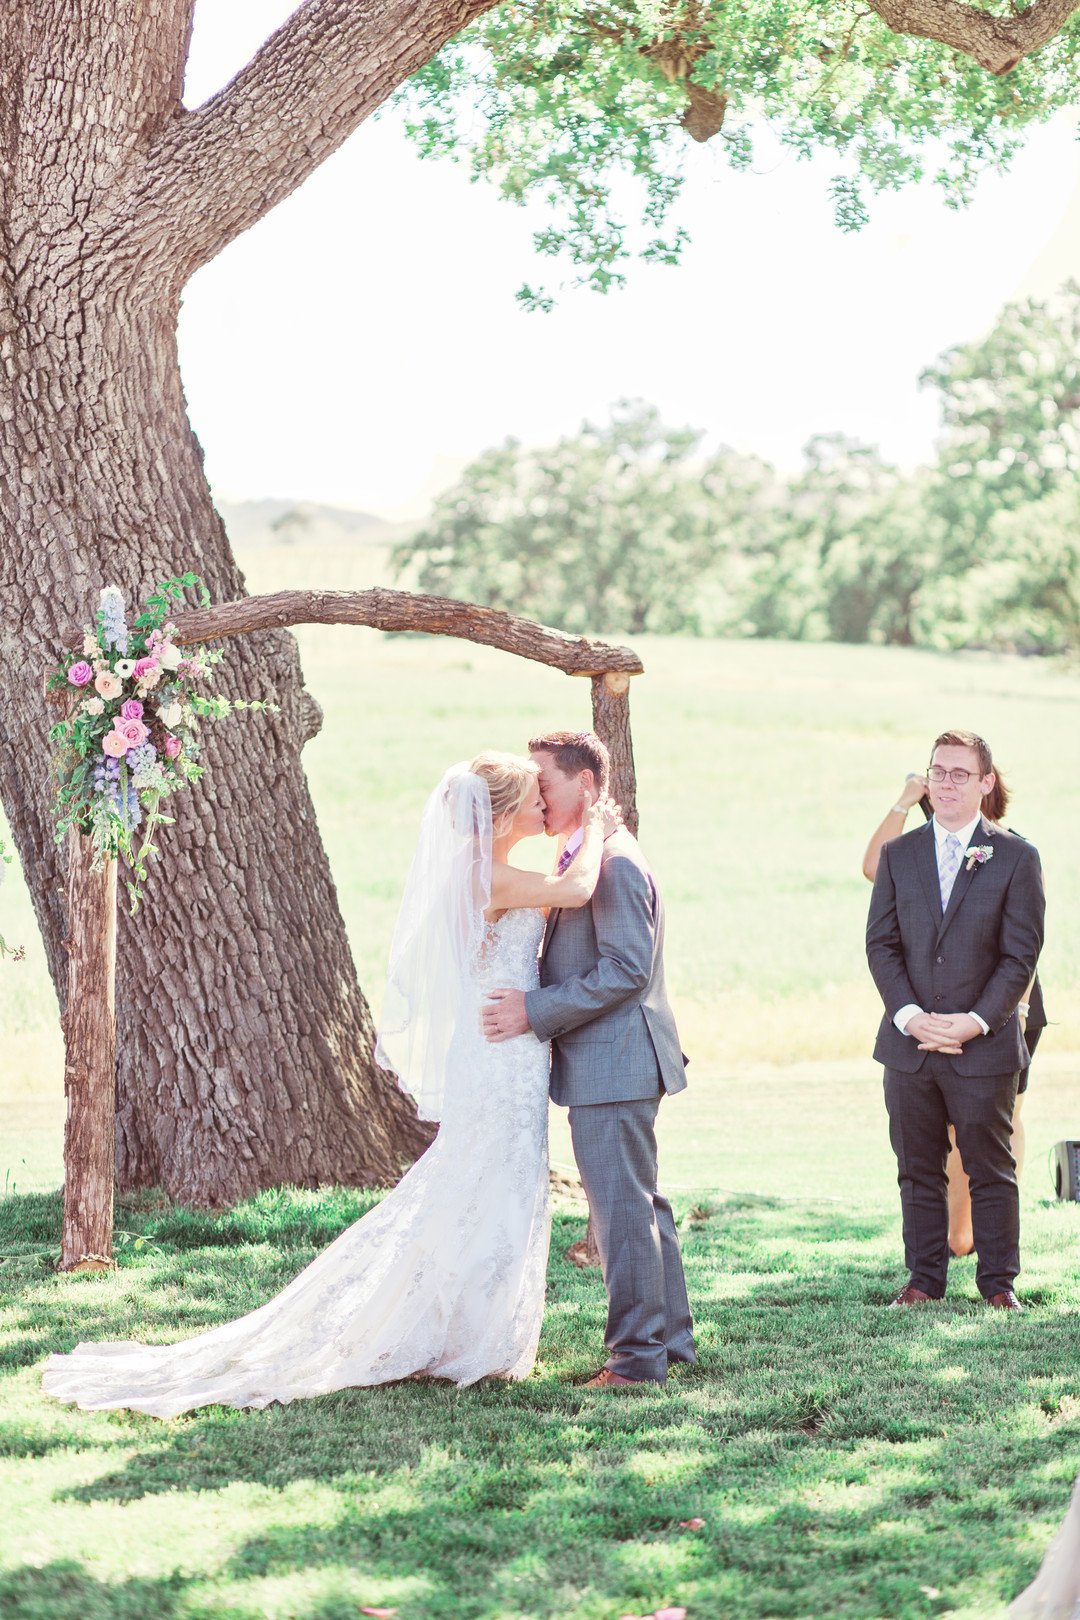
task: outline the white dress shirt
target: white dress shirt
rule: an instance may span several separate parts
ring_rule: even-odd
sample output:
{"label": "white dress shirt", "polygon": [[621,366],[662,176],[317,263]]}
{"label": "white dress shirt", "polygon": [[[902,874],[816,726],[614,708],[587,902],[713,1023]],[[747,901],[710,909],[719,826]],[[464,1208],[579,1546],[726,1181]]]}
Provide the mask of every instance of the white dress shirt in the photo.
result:
{"label": "white dress shirt", "polygon": [[[981,811],[968,825],[954,831],[960,845],[961,863],[977,828],[981,825],[982,818]],[[946,842],[952,830],[942,826],[935,815],[932,819],[937,864],[939,872]],[[893,1022],[902,1035],[907,1033],[906,1026],[912,1017],[922,1014],[924,1010],[916,1004],[907,1004],[896,1013]],[[989,1026],[976,1013],[972,1012],[967,1015],[973,1017],[980,1026],[984,1035],[989,1034]]]}

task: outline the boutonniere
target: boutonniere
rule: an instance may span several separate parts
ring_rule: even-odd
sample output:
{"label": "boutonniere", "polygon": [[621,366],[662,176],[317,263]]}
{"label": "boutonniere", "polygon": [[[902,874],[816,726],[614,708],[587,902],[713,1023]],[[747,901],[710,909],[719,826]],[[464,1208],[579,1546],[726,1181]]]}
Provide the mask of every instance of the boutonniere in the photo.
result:
{"label": "boutonniere", "polygon": [[971,871],[975,866],[985,864],[994,856],[994,848],[989,845],[980,845],[978,846],[969,846],[965,852],[966,858],[966,870]]}

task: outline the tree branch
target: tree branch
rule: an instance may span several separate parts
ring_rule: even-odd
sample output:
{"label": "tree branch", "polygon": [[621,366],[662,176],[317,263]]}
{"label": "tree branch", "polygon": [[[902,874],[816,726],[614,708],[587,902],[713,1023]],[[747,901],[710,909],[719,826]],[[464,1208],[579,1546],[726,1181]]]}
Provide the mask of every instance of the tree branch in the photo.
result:
{"label": "tree branch", "polygon": [[573,636],[505,612],[440,597],[383,589],[358,592],[322,591],[289,591],[248,597],[210,607],[186,611],[176,617],[176,643],[182,645],[299,624],[353,624],[389,631],[447,635],[494,647],[577,676],[598,676],[612,671],[630,675],[643,672],[642,662],[630,648]]}
{"label": "tree branch", "polygon": [[894,33],[934,39],[973,58],[980,65],[997,76],[1010,72],[1022,59],[1049,41],[1066,24],[1080,0],[1039,0],[1015,16],[997,16],[960,0],[869,0],[869,4]]}
{"label": "tree branch", "polygon": [[181,112],[165,131],[150,160],[151,192],[160,215],[172,223],[172,239],[186,277],[258,220],[298,186],[413,73],[474,18],[490,8],[495,0],[306,0],[268,40],[232,82],[196,111]]}

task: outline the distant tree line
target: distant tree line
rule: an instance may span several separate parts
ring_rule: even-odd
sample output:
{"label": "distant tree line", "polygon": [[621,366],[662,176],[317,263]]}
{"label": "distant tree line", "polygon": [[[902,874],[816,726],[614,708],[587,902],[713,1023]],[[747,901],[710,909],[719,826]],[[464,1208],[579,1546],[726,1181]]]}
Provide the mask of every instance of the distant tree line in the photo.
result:
{"label": "distant tree line", "polygon": [[784,477],[762,460],[724,448],[705,458],[698,431],[668,428],[648,404],[622,401],[605,426],[592,425],[546,449],[526,449],[512,440],[481,455],[438,502],[430,523],[393,551],[397,579],[421,589],[507,608],[569,631],[674,632],[945,647],[976,646],[1046,652],[1074,650],[1080,642],[1080,285],[1071,281],[1053,299],[1009,305],[985,340],[948,350],[921,378],[940,398],[942,425],[934,465],[907,473],[885,462],[875,448],[833,433],[813,437],[797,475]]}

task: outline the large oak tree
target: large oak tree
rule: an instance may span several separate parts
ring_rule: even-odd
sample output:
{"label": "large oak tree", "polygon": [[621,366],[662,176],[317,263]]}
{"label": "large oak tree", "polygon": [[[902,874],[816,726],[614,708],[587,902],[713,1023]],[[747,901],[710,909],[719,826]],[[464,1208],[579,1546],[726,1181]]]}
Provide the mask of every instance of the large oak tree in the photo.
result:
{"label": "large oak tree", "polygon": [[[556,206],[540,249],[569,254],[600,287],[618,277],[628,238],[608,205],[608,181],[621,168],[644,181],[645,255],[677,257],[679,237],[660,231],[677,190],[679,141],[719,137],[736,163],[748,159],[748,119],[770,119],[796,147],[846,149],[871,186],[901,184],[930,162],[959,196],[980,166],[1006,158],[1025,123],[1046,117],[1075,91],[1074,0],[1038,0],[1023,11],[951,1],[746,0],[746,4],[520,0],[495,10],[483,0],[306,0],[220,94],[189,110],[181,94],[195,0],[6,0],[0,10],[0,713],[0,784],[61,996],[66,924],[60,858],[52,840],[39,671],[106,581],[138,599],[159,578],[194,567],[218,601],[242,595],[244,585],[208,491],[178,372],[175,319],[187,278],[294,189],[368,116],[411,81],[412,130],[426,151],[455,150],[516,198],[538,187]],[[257,732],[220,727],[206,752],[213,788],[186,803],[139,923],[120,921],[118,1155],[122,1187],[161,1182],[175,1198],[220,1203],[272,1182],[387,1180],[426,1138],[404,1101],[373,1064],[371,1022],[356,977],[299,756],[320,715],[304,688],[293,637],[279,629],[243,639],[232,651],[229,689],[277,699],[283,715]],[[864,203],[850,169],[835,191],[842,224],[857,223]],[[467,104],[482,114],[462,133],[455,120]]]}

